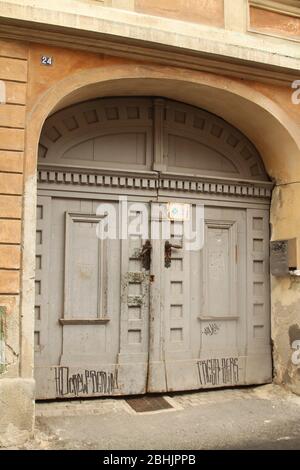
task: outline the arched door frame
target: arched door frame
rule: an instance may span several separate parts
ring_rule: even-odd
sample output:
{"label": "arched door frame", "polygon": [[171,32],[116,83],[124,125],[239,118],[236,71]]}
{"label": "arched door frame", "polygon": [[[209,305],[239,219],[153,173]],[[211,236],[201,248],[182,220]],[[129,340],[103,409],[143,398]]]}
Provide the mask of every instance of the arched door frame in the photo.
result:
{"label": "arched door frame", "polygon": [[[254,91],[251,87],[231,80],[204,74],[158,66],[117,65],[87,70],[71,75],[50,88],[34,104],[27,116],[24,182],[22,274],[21,284],[22,294],[21,312],[22,326],[21,376],[31,376],[33,363],[34,286],[36,194],[37,150],[42,126],[48,116],[56,109],[88,97],[122,94],[139,94],[157,95],[159,89],[164,96],[177,99],[196,106],[201,106],[216,113],[234,125],[240,122],[237,126],[250,138],[260,151],[267,170],[274,179],[289,181],[296,174],[293,169],[299,166],[300,150],[299,138],[296,126],[288,115],[275,103],[261,93]],[[256,114],[262,124],[261,130],[264,139],[260,138],[250,117]],[[278,167],[279,153],[282,154],[282,150],[286,150],[288,162]],[[266,148],[263,144],[266,134],[273,135],[274,139]],[[247,127],[247,119],[238,117],[248,112],[250,119]],[[277,171],[271,170],[271,164],[277,163]],[[278,138],[281,142],[281,149],[276,151]],[[230,109],[227,105],[231,102],[235,104]]]}

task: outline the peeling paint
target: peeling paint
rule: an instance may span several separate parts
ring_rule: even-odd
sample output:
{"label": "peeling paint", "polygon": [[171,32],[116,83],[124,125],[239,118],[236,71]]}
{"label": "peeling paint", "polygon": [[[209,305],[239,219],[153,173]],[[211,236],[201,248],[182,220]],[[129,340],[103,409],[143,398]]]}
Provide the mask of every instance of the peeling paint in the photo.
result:
{"label": "peeling paint", "polygon": [[290,346],[296,340],[300,340],[300,328],[298,324],[294,324],[289,327],[289,332]]}
{"label": "peeling paint", "polygon": [[[293,301],[289,306],[278,300],[273,306],[272,325],[273,353],[273,357],[275,369],[275,383],[281,383],[286,384],[289,389],[295,393],[299,394],[300,392],[299,371],[300,369],[292,363],[292,355],[293,351],[292,346],[293,341],[300,339],[300,325],[294,321],[299,317],[300,301]],[[296,292],[296,286],[293,286],[289,293],[293,290]]]}
{"label": "peeling paint", "polygon": [[0,374],[4,373],[6,368],[5,355],[5,315],[6,311],[4,307],[0,305]]}

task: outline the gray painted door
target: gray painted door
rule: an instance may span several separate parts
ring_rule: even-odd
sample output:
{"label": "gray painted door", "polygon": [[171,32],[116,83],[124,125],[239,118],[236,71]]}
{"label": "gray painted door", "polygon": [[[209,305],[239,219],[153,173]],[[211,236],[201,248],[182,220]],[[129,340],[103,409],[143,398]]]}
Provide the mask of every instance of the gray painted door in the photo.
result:
{"label": "gray painted door", "polygon": [[[38,201],[36,291],[36,330],[35,334],[37,395],[38,399],[58,397],[90,396],[120,394],[144,393],[146,388],[148,349],[149,271],[143,268],[139,254],[145,241],[140,237],[125,239],[99,239],[96,235],[97,228],[101,230],[101,224],[105,224],[105,217],[96,215],[100,200],[92,201],[46,197],[40,197]],[[116,218],[120,217],[118,203],[109,202],[116,211]],[[139,217],[139,213],[135,214],[133,207],[132,216]]]}
{"label": "gray painted door", "polygon": [[[187,250],[181,231],[182,221],[172,221],[170,238],[151,239],[151,262],[148,267],[140,256],[146,241],[143,235],[120,239],[99,240],[96,236],[96,228],[105,225],[105,216],[96,215],[101,199],[94,200],[46,195],[39,197],[37,215],[36,324],[35,325],[37,399],[136,394],[166,391],[185,390],[268,382],[271,378],[268,284],[268,211],[264,209],[246,209],[205,205],[204,244],[201,250]],[[138,220],[145,214],[131,202],[131,217]],[[163,218],[148,220],[161,232]],[[143,206],[149,213],[156,203],[144,201]],[[118,202],[110,200],[116,211],[118,222],[120,209]],[[166,257],[166,241],[175,246]]]}
{"label": "gray painted door", "polygon": [[271,377],[268,283],[268,211],[238,209],[206,206],[204,211],[205,217],[203,250],[184,250],[184,239],[178,237],[181,222],[173,222],[170,242],[177,247],[172,250],[169,267],[165,266],[163,255],[165,240],[157,242],[157,249],[153,254],[153,269],[158,282],[153,284],[151,295],[149,380],[148,391],[174,391],[269,382]]}

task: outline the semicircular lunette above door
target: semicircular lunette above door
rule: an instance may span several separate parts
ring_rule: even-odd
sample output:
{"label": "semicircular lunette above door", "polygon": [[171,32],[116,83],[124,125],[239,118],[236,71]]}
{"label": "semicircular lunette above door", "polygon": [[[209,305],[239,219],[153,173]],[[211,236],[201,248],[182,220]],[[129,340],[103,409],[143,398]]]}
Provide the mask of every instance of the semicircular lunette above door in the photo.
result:
{"label": "semicircular lunette above door", "polygon": [[197,176],[224,177],[228,178],[266,181],[268,178],[258,151],[245,135],[222,119],[206,111],[181,103],[161,98],[124,97],[120,98],[102,98],[77,104],[55,113],[46,120],[42,131],[39,148],[39,166],[72,167],[94,169],[103,169],[139,171],[156,171]]}

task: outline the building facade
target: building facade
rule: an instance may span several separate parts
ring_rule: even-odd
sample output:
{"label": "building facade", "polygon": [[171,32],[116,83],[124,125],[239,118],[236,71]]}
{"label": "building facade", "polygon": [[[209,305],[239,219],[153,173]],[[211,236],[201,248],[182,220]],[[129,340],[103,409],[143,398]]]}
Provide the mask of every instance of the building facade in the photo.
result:
{"label": "building facade", "polygon": [[[0,443],[23,441],[34,429],[34,399],[137,394],[276,382],[300,394],[300,282],[298,277],[300,218],[298,204],[300,185],[300,0],[62,0],[58,1],[8,0],[0,2]],[[144,235],[129,237],[96,237],[96,228],[107,226],[108,207],[114,214],[119,234],[123,226],[123,210],[129,211],[132,219],[161,235],[165,222],[171,230],[167,236]],[[196,222],[195,232],[203,234],[204,245],[188,249],[183,235],[186,217],[170,213],[187,207]],[[270,274],[270,241],[280,243],[272,244],[271,256],[274,266]]]}

